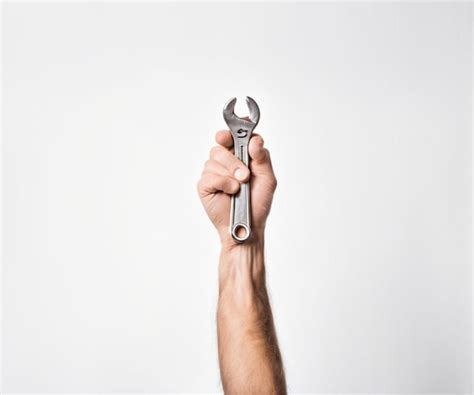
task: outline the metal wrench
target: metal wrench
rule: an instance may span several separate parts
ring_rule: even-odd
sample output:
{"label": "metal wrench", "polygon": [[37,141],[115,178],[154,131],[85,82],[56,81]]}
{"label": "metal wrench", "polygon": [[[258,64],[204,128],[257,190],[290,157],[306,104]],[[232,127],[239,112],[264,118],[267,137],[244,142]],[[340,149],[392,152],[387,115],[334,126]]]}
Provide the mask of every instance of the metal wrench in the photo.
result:
{"label": "metal wrench", "polygon": [[[260,112],[258,105],[253,99],[247,96],[246,100],[249,111],[248,119],[241,118],[235,115],[234,110],[237,99],[235,98],[230,99],[225,106],[223,112],[224,119],[230,129],[234,143],[234,150],[235,156],[247,166],[249,166],[249,160],[248,145],[253,131],[259,122]],[[230,228],[230,234],[236,242],[241,243],[249,239],[251,232],[250,182],[242,183],[239,192],[231,197]]]}

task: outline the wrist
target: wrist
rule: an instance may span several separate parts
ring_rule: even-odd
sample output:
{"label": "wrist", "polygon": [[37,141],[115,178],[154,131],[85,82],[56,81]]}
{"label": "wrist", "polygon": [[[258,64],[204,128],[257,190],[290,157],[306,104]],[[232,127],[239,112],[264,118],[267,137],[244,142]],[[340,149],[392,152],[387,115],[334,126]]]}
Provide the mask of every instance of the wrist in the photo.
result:
{"label": "wrist", "polygon": [[219,232],[219,235],[221,243],[221,252],[225,254],[230,254],[235,251],[251,250],[255,252],[259,250],[263,251],[264,245],[264,228],[253,228],[249,239],[242,243],[236,242],[232,237],[228,229]]}
{"label": "wrist", "polygon": [[219,278],[220,292],[226,290],[233,294],[239,294],[252,295],[255,291],[259,292],[265,285],[264,254],[264,231],[254,230],[249,240],[242,244],[236,243],[229,234],[230,240],[223,240],[222,245],[219,266]]}

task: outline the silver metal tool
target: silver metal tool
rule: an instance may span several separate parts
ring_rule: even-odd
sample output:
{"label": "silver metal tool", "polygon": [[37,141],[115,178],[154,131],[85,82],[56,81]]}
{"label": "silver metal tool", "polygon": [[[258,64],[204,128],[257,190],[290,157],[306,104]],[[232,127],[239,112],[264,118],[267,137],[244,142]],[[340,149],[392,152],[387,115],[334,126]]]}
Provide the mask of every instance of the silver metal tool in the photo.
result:
{"label": "silver metal tool", "polygon": [[[252,98],[246,96],[246,100],[249,111],[249,116],[245,118],[241,118],[235,115],[234,110],[237,99],[233,98],[228,101],[223,110],[224,119],[229,127],[234,140],[234,150],[235,156],[243,162],[247,166],[249,166],[249,160],[248,145],[253,131],[259,122],[260,112],[258,105]],[[239,192],[231,197],[230,232],[234,240],[240,243],[245,242],[251,236],[251,217],[250,194],[250,182],[242,183]]]}

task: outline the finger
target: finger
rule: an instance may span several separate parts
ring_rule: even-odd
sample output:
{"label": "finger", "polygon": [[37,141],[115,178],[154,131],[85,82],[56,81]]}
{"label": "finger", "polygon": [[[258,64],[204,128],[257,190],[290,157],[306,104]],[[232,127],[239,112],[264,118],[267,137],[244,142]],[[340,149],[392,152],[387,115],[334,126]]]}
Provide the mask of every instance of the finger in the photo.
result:
{"label": "finger", "polygon": [[221,130],[216,133],[215,139],[218,144],[229,149],[232,148],[233,144],[233,139],[231,134],[229,130]]}
{"label": "finger", "polygon": [[235,194],[239,190],[240,186],[239,182],[231,177],[218,175],[219,174],[204,173],[198,183],[198,190],[199,194],[203,197],[211,194],[219,192],[223,192],[227,194]]}
{"label": "finger", "polygon": [[231,152],[225,148],[221,146],[217,146],[212,148],[210,154],[210,158],[218,162],[226,168],[235,178],[241,182],[244,182],[248,180],[250,176],[250,172],[248,168]]}
{"label": "finger", "polygon": [[217,174],[223,176],[232,176],[227,169],[223,165],[216,161],[212,159],[209,159],[205,164],[204,166],[203,173],[208,173]]}

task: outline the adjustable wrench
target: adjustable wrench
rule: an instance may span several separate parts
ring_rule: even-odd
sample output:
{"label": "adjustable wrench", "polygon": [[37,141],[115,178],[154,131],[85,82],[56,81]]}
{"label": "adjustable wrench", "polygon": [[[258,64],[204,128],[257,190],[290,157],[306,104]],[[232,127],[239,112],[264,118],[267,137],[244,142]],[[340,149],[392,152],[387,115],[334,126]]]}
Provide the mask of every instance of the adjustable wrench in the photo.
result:
{"label": "adjustable wrench", "polygon": [[[248,119],[242,118],[235,115],[234,110],[237,99],[235,98],[230,99],[225,106],[223,112],[224,119],[230,129],[234,143],[234,150],[235,156],[247,166],[249,166],[249,160],[248,145],[253,131],[259,122],[260,114],[259,108],[256,102],[251,98],[247,96],[246,100],[249,111]],[[250,195],[250,182],[242,183],[239,192],[231,197],[230,228],[230,234],[236,242],[241,243],[249,239],[251,232],[251,218]]]}

